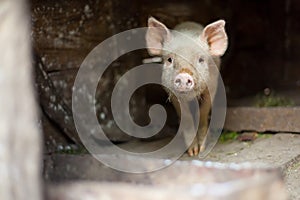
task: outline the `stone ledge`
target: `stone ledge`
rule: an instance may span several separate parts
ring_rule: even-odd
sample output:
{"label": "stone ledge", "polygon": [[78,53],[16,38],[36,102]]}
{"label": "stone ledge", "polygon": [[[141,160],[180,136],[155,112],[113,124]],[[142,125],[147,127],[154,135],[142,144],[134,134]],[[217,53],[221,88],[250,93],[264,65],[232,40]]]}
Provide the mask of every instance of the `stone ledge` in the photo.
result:
{"label": "stone ledge", "polygon": [[229,107],[227,110],[226,120],[225,122],[224,129],[238,132],[245,131],[250,131],[265,132],[269,131],[274,132],[300,132],[300,107],[271,107],[267,108],[245,107]]}

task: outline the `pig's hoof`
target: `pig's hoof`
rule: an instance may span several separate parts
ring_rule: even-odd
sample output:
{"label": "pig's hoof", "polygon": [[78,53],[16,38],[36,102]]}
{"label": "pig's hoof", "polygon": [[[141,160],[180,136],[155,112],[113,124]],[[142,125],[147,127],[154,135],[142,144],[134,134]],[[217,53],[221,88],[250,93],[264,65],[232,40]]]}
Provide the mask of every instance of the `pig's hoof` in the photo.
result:
{"label": "pig's hoof", "polygon": [[200,153],[204,152],[206,148],[205,145],[206,144],[202,144],[200,147]]}
{"label": "pig's hoof", "polygon": [[188,155],[191,156],[197,156],[199,153],[199,149],[200,151],[199,145],[197,141],[194,141],[190,147],[188,149]]}
{"label": "pig's hoof", "polygon": [[191,147],[188,149],[188,152],[189,156],[194,156],[198,155],[199,151],[199,149],[198,144],[197,146]]}
{"label": "pig's hoof", "polygon": [[200,153],[204,152],[206,148],[205,143],[202,143],[201,145],[194,141],[192,145],[189,147],[188,151],[188,155],[191,156],[196,156]]}

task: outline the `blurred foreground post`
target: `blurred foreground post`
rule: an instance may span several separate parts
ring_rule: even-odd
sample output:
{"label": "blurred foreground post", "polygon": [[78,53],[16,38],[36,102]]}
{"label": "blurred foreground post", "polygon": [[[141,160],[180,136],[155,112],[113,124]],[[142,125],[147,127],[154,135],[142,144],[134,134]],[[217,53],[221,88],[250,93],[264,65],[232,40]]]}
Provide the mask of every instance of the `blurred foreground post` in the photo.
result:
{"label": "blurred foreground post", "polygon": [[0,0],[0,73],[0,199],[7,200],[18,199],[27,199],[34,200],[41,199],[41,178],[40,174],[41,162],[41,146],[40,135],[37,124],[37,110],[34,98],[31,62],[30,35],[30,26],[29,13],[26,12],[26,2],[23,0]]}

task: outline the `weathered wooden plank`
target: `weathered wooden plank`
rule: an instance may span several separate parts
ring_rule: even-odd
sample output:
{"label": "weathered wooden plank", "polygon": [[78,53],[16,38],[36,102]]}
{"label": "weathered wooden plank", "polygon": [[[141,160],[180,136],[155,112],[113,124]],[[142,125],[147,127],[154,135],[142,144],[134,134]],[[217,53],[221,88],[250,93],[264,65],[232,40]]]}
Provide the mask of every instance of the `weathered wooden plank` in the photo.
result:
{"label": "weathered wooden plank", "polygon": [[22,0],[2,0],[0,3],[0,22],[0,42],[1,46],[0,59],[0,89],[1,93],[0,108],[0,175],[1,179],[0,184],[0,199],[11,200],[20,200],[25,199],[37,200],[42,198],[41,167],[41,134],[38,130],[37,119],[37,112],[36,103],[34,98],[33,85],[31,62],[31,55],[29,23],[29,18],[25,4],[28,1]]}
{"label": "weathered wooden plank", "polygon": [[45,67],[36,55],[35,62],[36,84],[38,91],[40,103],[45,114],[62,130],[62,134],[64,133],[70,139],[75,143],[79,144],[81,143],[74,124],[71,108],[67,106],[62,97],[63,96],[57,93],[52,81],[49,77],[45,70]]}
{"label": "weathered wooden plank", "polygon": [[227,113],[226,118],[224,129],[228,130],[237,131],[253,131],[264,132],[268,131],[281,132],[300,132],[300,107],[271,107],[267,108],[245,107],[232,107],[227,109]]}

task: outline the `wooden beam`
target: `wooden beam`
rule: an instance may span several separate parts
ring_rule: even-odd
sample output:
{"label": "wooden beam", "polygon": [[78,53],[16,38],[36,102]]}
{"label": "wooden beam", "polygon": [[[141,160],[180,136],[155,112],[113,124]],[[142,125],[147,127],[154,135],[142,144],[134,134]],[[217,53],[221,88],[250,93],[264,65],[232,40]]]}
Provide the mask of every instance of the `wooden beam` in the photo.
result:
{"label": "wooden beam", "polygon": [[0,61],[0,89],[1,93],[0,104],[0,175],[1,179],[0,184],[0,199],[11,200],[17,200],[24,199],[36,200],[41,199],[41,134],[38,130],[38,124],[36,104],[34,97],[31,61],[30,32],[30,19],[25,4],[26,0],[0,0],[0,42],[1,46]]}

